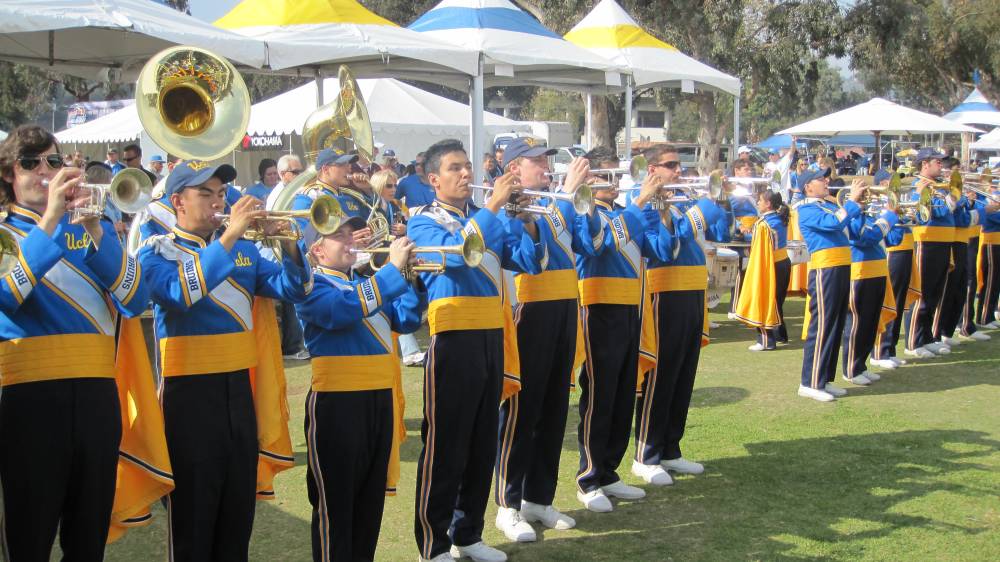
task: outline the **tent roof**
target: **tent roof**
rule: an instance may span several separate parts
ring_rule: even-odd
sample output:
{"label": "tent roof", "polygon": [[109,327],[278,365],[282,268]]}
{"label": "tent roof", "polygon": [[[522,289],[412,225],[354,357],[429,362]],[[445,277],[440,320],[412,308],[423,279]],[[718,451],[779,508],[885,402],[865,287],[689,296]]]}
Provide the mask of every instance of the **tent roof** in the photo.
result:
{"label": "tent roof", "polygon": [[[437,131],[448,130],[460,135],[468,126],[470,109],[467,105],[433,94],[393,79],[361,79],[358,83],[367,104],[374,133]],[[314,81],[256,104],[252,107],[247,133],[252,134],[277,134],[300,133],[308,114],[314,110],[316,94]],[[134,104],[79,126],[57,132],[57,139],[63,143],[90,143],[131,141],[138,138],[142,130]],[[487,112],[484,116],[485,125],[497,132],[515,130],[525,125]],[[335,78],[328,78],[324,88],[325,102],[332,101],[338,92]]]}
{"label": "tent roof", "polygon": [[843,134],[864,134],[877,132],[888,135],[904,135],[918,133],[946,133],[979,132],[974,128],[949,121],[940,117],[903,106],[881,98],[874,98],[869,101],[795,126],[779,132],[780,134],[833,136]]}
{"label": "tent roof", "polygon": [[718,90],[733,95],[739,95],[741,87],[739,79],[721,72],[682,53],[673,46],[660,40],[643,30],[631,16],[614,0],[602,0],[564,37],[569,41],[598,55],[630,71],[636,86],[657,85],[671,87],[681,87],[683,80],[690,80],[702,88]]}
{"label": "tent roof", "polygon": [[981,93],[976,87],[963,102],[942,117],[954,122],[972,125],[977,124],[1000,126],[1000,110],[997,110]]}
{"label": "tent roof", "polygon": [[109,66],[122,69],[122,82],[134,80],[142,66],[151,56],[168,47],[180,44],[202,47],[238,63],[259,68],[265,63],[267,48],[264,43],[223,30],[161,4],[144,0],[20,0],[0,3],[0,58],[44,67],[55,72],[65,73],[93,80]]}
{"label": "tent roof", "polygon": [[442,72],[463,76],[475,74],[478,63],[477,55],[440,41],[431,40],[375,14],[354,0],[244,0],[214,23],[218,26],[268,43],[268,66],[275,71],[297,67],[333,66],[350,62],[352,70],[360,76],[382,76]]}
{"label": "tent roof", "polygon": [[408,26],[413,30],[483,56],[484,79],[487,86],[512,85],[518,84],[567,89],[602,89],[610,81],[612,86],[621,85],[616,66],[606,59],[570,43],[545,27],[529,14],[507,0],[443,0]]}
{"label": "tent roof", "polygon": [[994,129],[981,137],[976,141],[970,144],[970,148],[974,150],[1000,150],[1000,126],[999,128]]}

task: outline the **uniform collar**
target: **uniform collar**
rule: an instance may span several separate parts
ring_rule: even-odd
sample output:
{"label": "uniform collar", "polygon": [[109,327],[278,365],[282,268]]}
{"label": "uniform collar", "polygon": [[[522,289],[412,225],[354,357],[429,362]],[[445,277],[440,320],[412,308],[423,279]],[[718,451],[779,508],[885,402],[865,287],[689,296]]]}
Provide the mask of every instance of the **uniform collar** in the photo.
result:
{"label": "uniform collar", "polygon": [[353,276],[353,270],[351,270],[351,273],[344,273],[338,270],[321,265],[317,265],[316,268],[317,271],[322,274],[334,277],[347,281],[351,281]]}
{"label": "uniform collar", "polygon": [[772,210],[771,210],[761,214],[761,218],[763,218],[772,215],[776,215],[777,213],[776,211]]}
{"label": "uniform collar", "polygon": [[806,197],[802,200],[802,204],[806,204],[817,203],[821,204],[826,203],[831,203],[824,198],[812,197]]}
{"label": "uniform collar", "polygon": [[8,212],[10,217],[15,217],[25,222],[36,224],[41,221],[41,215],[34,211],[26,207],[16,204],[12,204],[10,207]]}
{"label": "uniform collar", "polygon": [[320,185],[320,188],[330,193],[335,196],[340,195],[340,188],[327,183],[320,179],[316,179],[316,184]]}
{"label": "uniform collar", "polygon": [[184,241],[197,246],[197,247],[202,248],[206,247],[209,242],[215,239],[217,231],[213,233],[209,241],[207,241],[198,235],[174,225],[172,232],[174,239]]}
{"label": "uniform collar", "polygon": [[611,203],[595,199],[594,200],[594,204],[597,206],[609,211],[614,209],[614,205]]}
{"label": "uniform collar", "polygon": [[436,198],[435,201],[430,205],[441,208],[450,213],[458,215],[461,218],[466,218],[470,212],[470,205],[467,201],[464,209],[459,208],[443,202]]}

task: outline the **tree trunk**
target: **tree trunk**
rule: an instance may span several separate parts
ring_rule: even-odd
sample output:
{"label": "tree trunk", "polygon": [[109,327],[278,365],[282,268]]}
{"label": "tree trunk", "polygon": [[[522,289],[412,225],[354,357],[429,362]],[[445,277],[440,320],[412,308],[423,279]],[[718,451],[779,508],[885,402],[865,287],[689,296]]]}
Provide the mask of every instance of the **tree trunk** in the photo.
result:
{"label": "tree trunk", "polygon": [[592,103],[591,107],[592,111],[592,118],[593,144],[590,148],[601,146],[609,147],[614,149],[613,139],[611,138],[609,117],[608,110],[608,101],[605,96],[597,95],[591,96]]}
{"label": "tree trunk", "polygon": [[697,164],[699,169],[703,174],[718,168],[719,158],[720,138],[714,94],[707,92],[702,92],[693,95],[699,109],[699,124],[698,141],[701,146],[701,154]]}

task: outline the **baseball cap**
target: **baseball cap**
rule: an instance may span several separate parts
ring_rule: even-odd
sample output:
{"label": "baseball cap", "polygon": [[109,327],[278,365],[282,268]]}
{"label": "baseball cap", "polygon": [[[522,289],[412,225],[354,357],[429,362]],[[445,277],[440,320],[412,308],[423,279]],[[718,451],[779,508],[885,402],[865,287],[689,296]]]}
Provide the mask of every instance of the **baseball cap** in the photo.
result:
{"label": "baseball cap", "polygon": [[883,168],[877,171],[874,176],[874,181],[875,185],[877,185],[884,181],[891,179],[892,175],[891,173]]}
{"label": "baseball cap", "polygon": [[934,148],[921,148],[917,153],[915,159],[915,163],[919,164],[921,161],[931,159],[939,159],[944,160],[948,156]]}
{"label": "baseball cap", "polygon": [[[307,251],[315,244],[322,239],[324,235],[319,233],[310,222],[302,231],[302,240]],[[354,231],[367,227],[367,223],[364,219],[358,216],[353,216],[345,219],[341,224],[339,228],[345,225],[350,225]]]}
{"label": "baseball cap", "polygon": [[149,160],[149,162],[156,162],[165,163],[166,161],[164,157],[164,156],[157,154],[156,155],[152,155]]}
{"label": "baseball cap", "polygon": [[511,162],[520,157],[526,157],[530,158],[544,155],[549,156],[558,153],[556,149],[543,146],[534,146],[534,141],[523,138],[518,138],[507,145],[504,151],[503,158],[502,167],[506,168]]}
{"label": "baseball cap", "polygon": [[804,189],[807,184],[814,180],[829,177],[831,173],[831,168],[824,168],[826,169],[816,170],[808,169],[797,176],[797,189]]}
{"label": "baseball cap", "polygon": [[314,166],[318,170],[327,165],[342,165],[356,162],[358,159],[358,154],[347,154],[338,150],[330,148],[325,148],[318,155]]}
{"label": "baseball cap", "polygon": [[385,157],[395,157],[396,155],[393,149],[385,149],[382,153],[384,158]]}
{"label": "baseball cap", "polygon": [[745,145],[738,147],[737,154],[750,153],[753,151],[747,146]]}
{"label": "baseball cap", "polygon": [[779,150],[775,149],[776,148],[772,148],[768,150],[768,154],[771,155],[778,155],[780,154]]}
{"label": "baseball cap", "polygon": [[233,166],[226,164],[218,166],[212,166],[207,162],[196,160],[186,160],[177,164],[167,178],[166,195],[182,192],[184,188],[199,186],[214,177],[226,184],[236,179],[237,173]]}

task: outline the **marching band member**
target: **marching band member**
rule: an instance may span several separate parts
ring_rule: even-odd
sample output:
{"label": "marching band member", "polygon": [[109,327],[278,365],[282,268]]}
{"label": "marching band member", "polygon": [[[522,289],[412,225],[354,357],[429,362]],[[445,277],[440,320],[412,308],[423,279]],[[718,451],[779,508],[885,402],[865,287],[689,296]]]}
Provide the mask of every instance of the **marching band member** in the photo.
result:
{"label": "marching band member", "polygon": [[[968,244],[970,236],[970,230],[978,226],[979,215],[975,208],[975,203],[971,201],[963,194],[957,202],[953,214],[954,220],[953,239],[951,243],[951,264],[947,272],[941,298],[935,311],[932,326],[934,341],[949,347],[960,345],[960,341],[954,335],[963,311],[968,285]],[[957,170],[957,160],[952,159],[951,165]]]}
{"label": "marching band member", "polygon": [[736,318],[757,330],[758,334],[757,342],[749,347],[750,351],[775,350],[777,342],[787,343],[788,339],[783,310],[792,266],[787,253],[787,222],[789,218],[789,208],[783,203],[780,193],[765,190],[758,195],[757,206],[760,216],[754,225],[747,269],[745,291],[741,292],[736,309]]}
{"label": "marching band member", "polygon": [[[661,220],[671,221],[676,249],[670,261],[659,255],[648,260],[647,283],[653,299],[651,313],[655,319],[656,347],[656,366],[642,379],[641,398],[636,405],[635,435],[637,444],[632,473],[653,485],[670,485],[673,481],[667,471],[688,474],[700,474],[705,470],[702,465],[683,458],[679,444],[683,437],[703,338],[707,337],[705,299],[708,275],[701,240],[706,237],[720,242],[729,229],[726,213],[713,202],[701,197],[696,204],[683,212],[675,206],[661,212]],[[658,178],[657,186],[676,182],[680,171],[679,156],[675,148],[659,145],[644,151],[648,163],[647,174]]]}
{"label": "marching band member", "polygon": [[[887,256],[888,278],[895,301],[896,315],[883,330],[878,333],[873,351],[871,364],[887,370],[894,369],[906,363],[905,359],[897,358],[896,351],[904,319],[904,311],[915,301],[916,292],[910,290],[911,276],[914,274],[912,220],[897,213],[897,221],[885,236],[884,243]],[[888,186],[892,175],[897,172],[880,169],[874,176],[875,185],[884,187]]]}
{"label": "marching band member", "polygon": [[880,376],[866,369],[866,360],[873,350],[877,336],[896,315],[895,299],[888,281],[888,266],[883,241],[898,218],[894,211],[887,208],[882,211],[877,219],[871,220],[865,212],[851,219],[848,226],[851,258],[850,285],[847,302],[847,312],[843,334],[843,376],[846,381],[856,385],[863,386],[879,380]]}
{"label": "marching band member", "polygon": [[252,396],[249,369],[257,366],[259,352],[255,343],[252,307],[255,294],[295,302],[305,299],[313,280],[294,242],[284,241],[282,265],[261,258],[254,243],[241,238],[248,227],[264,214],[259,200],[246,195],[232,207],[228,228],[220,231],[216,216],[225,206],[226,183],[235,179],[236,171],[229,165],[214,167],[202,161],[186,161],[176,166],[167,180],[167,195],[177,214],[177,224],[170,235],[149,238],[138,255],[152,292],[163,379],[162,399],[167,441],[177,486],[168,501],[169,526],[168,549],[172,560],[201,560],[223,557],[247,560],[254,515],[258,465],[258,422]]}
{"label": "marching band member", "polygon": [[968,197],[978,219],[977,224],[968,227],[968,236],[965,293],[962,300],[961,312],[958,322],[958,338],[967,341],[987,341],[992,338],[988,335],[979,331],[975,321],[976,315],[976,296],[979,290],[978,281],[980,276],[979,259],[981,248],[981,233],[988,214],[987,202],[979,198],[976,193],[970,192]]}
{"label": "marching band member", "polygon": [[[977,322],[981,327],[995,329],[1000,327],[1000,322],[994,318],[994,314],[997,309],[1000,298],[1000,210],[986,210],[982,228],[979,270]],[[991,191],[992,195],[1000,195],[1000,187],[993,185]]]}
{"label": "marching band member", "polygon": [[[758,218],[758,210],[753,199],[746,197],[735,197],[730,199],[732,213],[735,220],[735,227],[732,242],[750,242],[753,234],[754,228]],[[732,289],[729,315],[729,319],[736,319],[737,305],[746,274],[748,254],[748,248],[734,248],[739,255],[736,283]],[[753,177],[754,171],[753,165],[748,160],[737,160],[733,167],[733,176],[738,177]],[[735,186],[748,187],[736,182]]]}
{"label": "marching band member", "polygon": [[851,268],[851,254],[845,230],[850,220],[859,217],[861,209],[857,202],[864,192],[864,185],[857,181],[852,185],[849,199],[842,208],[827,200],[829,193],[828,185],[830,172],[828,168],[821,171],[808,170],[798,175],[798,186],[806,196],[798,207],[798,225],[810,253],[808,279],[807,330],[798,395],[823,402],[831,401],[847,392],[831,383],[835,376],[850,286]]}
{"label": "marching band member", "polygon": [[[577,214],[572,203],[553,199],[553,212],[534,221],[547,244],[548,261],[542,272],[536,274],[520,273],[515,276],[517,302],[514,313],[521,367],[521,390],[501,404],[496,478],[495,501],[499,507],[495,525],[512,541],[533,542],[536,534],[528,522],[540,522],[548,528],[563,530],[575,527],[575,521],[552,506],[558,479],[558,470],[569,404],[569,393],[577,346],[578,310],[578,292],[574,253],[596,255],[604,250],[604,234],[600,217],[592,208],[588,215]],[[548,158],[557,150],[529,145],[524,139],[517,139],[505,147],[503,169],[515,178],[521,187],[534,190],[548,190]],[[573,193],[586,179],[588,162],[578,157],[571,163],[562,188],[563,193]],[[538,204],[550,203],[543,199]]]}
{"label": "marching band member", "polygon": [[352,230],[367,227],[364,220],[355,216],[344,222],[336,232],[323,236],[308,228],[303,242],[315,267],[315,286],[305,301],[295,306],[303,324],[306,344],[311,356],[312,384],[306,399],[305,435],[308,448],[307,483],[312,512],[313,559],[317,561],[343,560],[348,561],[374,561],[381,522],[394,432],[394,379],[399,367],[392,341],[392,333],[410,333],[419,327],[427,293],[410,285],[403,273],[411,260],[413,245],[405,236],[395,239],[390,246],[388,263],[369,278],[360,278],[351,270],[356,260]]}
{"label": "marching band member", "polygon": [[[643,257],[655,256],[658,250],[668,262],[672,256],[671,238],[655,211],[641,211],[657,190],[660,182],[654,175],[643,184],[643,190],[627,208],[614,203],[618,196],[617,177],[598,177],[592,174],[591,178],[610,183],[612,188],[594,190],[595,204],[605,229],[604,251],[596,256],[578,254],[575,259],[579,282],[582,325],[586,358],[579,380],[581,391],[579,406],[578,444],[580,451],[580,467],[577,473],[577,497],[589,511],[610,512],[613,508],[609,496],[630,500],[645,497],[643,489],[624,484],[616,472],[627,449],[630,434],[638,365],[640,330],[639,306],[642,298]],[[618,169],[619,159],[609,148],[599,147],[584,155],[593,169]]]}
{"label": "marching band member", "polygon": [[[905,354],[921,358],[931,357],[950,353],[950,348],[942,343],[934,341],[932,321],[944,292],[955,233],[955,213],[959,205],[946,190],[935,189],[930,221],[925,224],[918,224],[912,228],[915,244],[915,265],[920,277],[919,288],[920,294],[909,310],[907,317],[907,338]],[[919,172],[914,183],[915,191],[934,184],[941,172],[944,155],[932,149],[925,148],[918,151],[916,162]]]}
{"label": "marching band member", "polygon": [[[325,148],[318,153],[315,164],[316,176],[314,181],[302,187],[294,197],[291,206],[292,210],[308,210],[318,195],[328,195],[336,198],[340,204],[343,212],[350,217],[359,217],[367,219],[371,209],[363,206],[359,199],[348,195],[346,191],[353,191],[351,181],[352,166],[358,159],[358,154],[346,154],[331,148]],[[369,228],[362,228],[354,231],[353,235],[356,241],[361,241],[367,239],[371,233]],[[306,222],[300,221],[300,227],[304,227]]]}
{"label": "marching band member", "polygon": [[19,255],[5,254],[13,264],[0,287],[0,367],[3,389],[0,399],[0,478],[3,488],[2,552],[9,560],[48,560],[58,530],[64,560],[102,560],[116,493],[116,472],[123,429],[116,375],[116,316],[137,317],[144,309],[149,295],[137,262],[125,254],[111,221],[95,216],[70,221],[69,210],[86,204],[90,193],[77,188],[83,178],[83,170],[65,167],[54,135],[37,125],[18,126],[0,146],[0,202],[6,210],[0,233],[13,241]]}
{"label": "marching band member", "polygon": [[[448,256],[446,275],[420,275],[429,293],[428,321],[431,340],[425,363],[423,422],[421,432],[423,446],[418,461],[415,510],[415,536],[421,560],[451,560],[450,556],[468,556],[486,562],[507,560],[504,553],[482,543],[483,521],[496,454],[498,411],[505,381],[517,386],[503,366],[517,348],[505,339],[504,287],[501,267],[538,274],[547,258],[544,241],[538,243],[538,231],[533,224],[497,216],[516,189],[510,174],[499,178],[485,207],[480,209],[471,203],[472,166],[461,142],[449,139],[432,145],[425,154],[427,177],[435,191],[436,201],[421,208],[408,222],[408,236],[418,246],[447,246],[460,244],[472,232],[482,237],[486,247],[482,265],[470,269],[459,256]],[[521,196],[517,202],[523,206],[529,199]]]}

